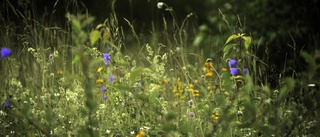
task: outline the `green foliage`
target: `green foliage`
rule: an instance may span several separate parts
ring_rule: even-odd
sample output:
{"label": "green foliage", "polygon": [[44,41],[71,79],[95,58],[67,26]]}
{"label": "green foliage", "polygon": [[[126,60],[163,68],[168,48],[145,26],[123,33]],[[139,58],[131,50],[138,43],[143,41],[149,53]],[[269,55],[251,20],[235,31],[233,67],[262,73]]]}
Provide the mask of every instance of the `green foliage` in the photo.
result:
{"label": "green foliage", "polygon": [[[10,135],[15,136],[19,134],[29,136],[305,136],[318,133],[319,121],[313,118],[318,117],[319,99],[320,95],[316,87],[308,87],[309,82],[320,83],[316,76],[317,68],[315,59],[308,53],[302,51],[301,55],[309,65],[308,73],[282,76],[279,80],[280,86],[275,88],[269,87],[269,83],[264,83],[260,81],[262,74],[266,72],[265,68],[256,64],[260,59],[253,54],[256,46],[251,36],[247,36],[241,33],[227,37],[225,42],[218,42],[216,48],[222,51],[223,55],[217,54],[215,58],[202,59],[207,58],[199,48],[205,43],[208,28],[202,26],[197,34],[193,36],[189,32],[188,27],[193,14],[187,15],[180,25],[177,19],[172,26],[173,31],[169,33],[167,29],[163,30],[165,39],[153,32],[151,43],[142,34],[138,34],[128,19],[124,19],[130,27],[132,34],[124,35],[117,23],[117,18],[113,13],[102,25],[92,26],[94,18],[87,15],[80,15],[66,14],[72,29],[68,34],[57,30],[39,35],[42,29],[33,29],[26,37],[31,38],[38,37],[38,43],[59,43],[53,48],[49,48],[44,45],[36,47],[26,44],[27,50],[22,49],[6,59],[0,59],[2,67],[1,71],[2,75],[0,83],[0,102],[9,102],[10,107],[1,104],[0,111],[1,122],[0,135]],[[125,37],[134,37],[136,49],[123,49]],[[165,5],[170,13],[175,17],[173,8]],[[231,68],[235,68],[240,72],[231,75]],[[24,43],[32,43],[36,39],[25,39]],[[10,36],[14,35],[13,31],[6,30]],[[229,60],[234,60],[237,64],[230,64]],[[51,41],[45,41],[47,37],[52,37]],[[104,57],[103,53],[108,53],[108,57]],[[186,39],[191,36],[196,39]],[[6,37],[6,41],[12,41]]]}
{"label": "green foliage", "polygon": [[301,55],[305,60],[308,64],[309,74],[310,76],[311,74],[311,76],[316,74],[317,67],[316,64],[315,60],[311,55],[306,52],[302,52]]}

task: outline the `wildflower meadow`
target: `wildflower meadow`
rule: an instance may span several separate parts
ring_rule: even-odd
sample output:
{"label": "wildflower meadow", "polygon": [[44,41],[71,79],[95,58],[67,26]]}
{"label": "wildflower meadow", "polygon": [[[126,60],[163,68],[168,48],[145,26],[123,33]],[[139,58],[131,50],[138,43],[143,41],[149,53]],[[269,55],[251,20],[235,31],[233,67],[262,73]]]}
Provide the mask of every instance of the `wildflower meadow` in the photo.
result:
{"label": "wildflower meadow", "polygon": [[[243,26],[235,25],[226,18],[223,11],[217,10],[224,29],[228,30],[227,35],[211,37],[207,26],[194,24],[193,21],[197,19],[195,14],[191,12],[180,19],[176,18],[175,8],[165,2],[158,1],[152,6],[165,14],[159,22],[159,30],[151,29],[146,32],[138,32],[134,24],[130,19],[118,17],[117,11],[113,10],[103,22],[96,22],[95,17],[85,12],[67,12],[64,16],[66,26],[57,26],[46,23],[18,12],[14,12],[23,26],[18,26],[2,18],[0,32],[1,36],[0,43],[1,52],[0,67],[0,136],[24,136],[33,137],[44,136],[75,137],[79,136],[126,137],[152,137],[156,136],[171,137],[216,137],[224,136],[228,137],[259,136],[263,137],[294,136],[314,137],[319,135],[320,92],[319,87],[320,82],[319,71],[319,49],[315,49],[313,54],[303,50],[297,51],[300,55],[292,61],[304,62],[304,71],[294,71],[294,67],[285,65],[283,69],[273,82],[277,85],[271,86],[270,78],[267,72],[273,67],[260,54],[272,55],[260,50],[261,41],[253,37],[250,32],[243,31]],[[2,8],[15,11],[9,1],[5,1],[8,6]],[[124,22],[128,25],[125,31],[119,22]],[[238,16],[237,22],[241,23],[242,18]],[[21,27],[23,31],[17,31],[16,27]]]}

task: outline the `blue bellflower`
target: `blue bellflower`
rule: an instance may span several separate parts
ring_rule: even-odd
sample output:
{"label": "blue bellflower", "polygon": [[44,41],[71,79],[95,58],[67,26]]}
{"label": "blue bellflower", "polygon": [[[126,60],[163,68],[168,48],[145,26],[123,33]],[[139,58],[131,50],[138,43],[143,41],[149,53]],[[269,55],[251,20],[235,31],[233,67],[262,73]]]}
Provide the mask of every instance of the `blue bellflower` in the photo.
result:
{"label": "blue bellflower", "polygon": [[229,62],[229,66],[231,67],[236,66],[237,62],[236,60],[232,59],[230,59]]}
{"label": "blue bellflower", "polygon": [[233,77],[234,76],[238,74],[238,68],[230,68],[230,73]]}
{"label": "blue bellflower", "polygon": [[5,58],[11,55],[11,50],[8,48],[1,48],[1,58]]}
{"label": "blue bellflower", "polygon": [[111,84],[112,82],[113,84],[115,77],[116,76],[110,75],[109,79]]}
{"label": "blue bellflower", "polygon": [[105,64],[108,65],[110,64],[110,60],[111,60],[110,54],[106,53],[103,53],[104,61]]}
{"label": "blue bellflower", "polygon": [[104,86],[102,86],[100,90],[102,90],[100,91],[104,93],[106,91],[106,87]]}
{"label": "blue bellflower", "polygon": [[248,72],[248,68],[244,68],[243,71],[244,74],[247,74]]}
{"label": "blue bellflower", "polygon": [[6,108],[10,108],[10,106],[9,101],[8,103],[7,101],[3,103],[5,107]]}

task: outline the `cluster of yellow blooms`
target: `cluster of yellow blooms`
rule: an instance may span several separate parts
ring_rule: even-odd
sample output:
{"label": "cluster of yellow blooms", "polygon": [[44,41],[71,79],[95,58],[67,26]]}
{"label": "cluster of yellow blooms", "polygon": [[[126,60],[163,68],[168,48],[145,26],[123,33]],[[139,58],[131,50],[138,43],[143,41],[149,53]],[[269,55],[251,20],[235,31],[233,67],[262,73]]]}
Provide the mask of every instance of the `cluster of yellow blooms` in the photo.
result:
{"label": "cluster of yellow blooms", "polygon": [[204,65],[205,66],[204,71],[206,72],[205,76],[208,77],[212,77],[213,76],[213,72],[214,70],[212,61],[208,60],[210,61],[206,61]]}
{"label": "cluster of yellow blooms", "polygon": [[[95,83],[100,84],[104,83],[104,80],[100,78],[95,81],[97,82]],[[99,67],[97,70],[97,73],[100,73],[104,68],[103,67]]]}
{"label": "cluster of yellow blooms", "polygon": [[177,80],[177,81],[174,86],[173,92],[174,92],[176,97],[185,98],[181,95],[183,91],[182,87],[182,83],[179,77]]}
{"label": "cluster of yellow blooms", "polygon": [[189,84],[188,87],[188,92],[191,92],[192,96],[196,97],[199,96],[199,90],[195,89],[194,90],[194,85],[193,84]]}
{"label": "cluster of yellow blooms", "polygon": [[138,134],[137,133],[136,137],[143,137],[144,135],[144,131],[142,130],[140,130]]}

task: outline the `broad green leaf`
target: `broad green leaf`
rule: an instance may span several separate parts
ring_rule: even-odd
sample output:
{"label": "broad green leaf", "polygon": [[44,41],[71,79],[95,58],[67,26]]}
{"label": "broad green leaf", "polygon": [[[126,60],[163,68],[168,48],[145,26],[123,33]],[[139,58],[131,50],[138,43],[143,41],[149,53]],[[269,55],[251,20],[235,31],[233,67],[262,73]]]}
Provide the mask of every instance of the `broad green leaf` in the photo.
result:
{"label": "broad green leaf", "polygon": [[95,19],[94,17],[88,17],[82,21],[82,26],[84,26],[84,27],[89,25],[92,24]]}
{"label": "broad green leaf", "polygon": [[75,33],[79,33],[81,30],[81,26],[80,22],[77,18],[77,17],[72,14],[68,13],[67,12],[66,17],[67,17],[70,22],[71,20],[72,26],[72,28]]}
{"label": "broad green leaf", "polygon": [[[80,56],[78,55],[76,55],[72,61],[72,64],[74,64],[80,60]],[[84,54],[82,55],[88,55],[88,52],[86,51],[82,53]]]}
{"label": "broad green leaf", "polygon": [[234,34],[230,36],[229,37],[226,42],[225,45],[227,44],[234,39],[238,38],[239,36]]}
{"label": "broad green leaf", "polygon": [[168,132],[176,129],[176,126],[173,124],[169,123],[166,123],[162,124],[162,130],[165,130],[163,131]]}
{"label": "broad green leaf", "polygon": [[302,56],[308,64],[309,74],[312,76],[316,74],[316,69],[317,69],[315,60],[311,55],[306,52],[303,51],[301,54]]}
{"label": "broad green leaf", "polygon": [[237,45],[238,44],[232,44],[234,43],[230,44],[228,44],[224,47],[223,51],[225,55],[229,50]]}
{"label": "broad green leaf", "polygon": [[287,95],[288,91],[288,87],[287,86],[283,86],[280,90],[278,98],[281,99],[286,95]]}
{"label": "broad green leaf", "polygon": [[193,45],[196,47],[198,47],[202,40],[203,40],[204,36],[202,33],[198,35],[197,35],[193,42]]}
{"label": "broad green leaf", "polygon": [[144,102],[147,102],[148,100],[148,96],[144,94],[138,94],[136,97],[140,100]]}
{"label": "broad green leaf", "polygon": [[74,64],[80,60],[80,56],[78,55],[77,55],[73,58],[72,63],[73,64]]}
{"label": "broad green leaf", "polygon": [[289,78],[285,78],[285,84],[288,88],[289,90],[294,88],[295,86],[295,80],[293,78],[287,77]]}
{"label": "broad green leaf", "polygon": [[79,21],[80,20],[74,19],[70,20],[72,21],[72,28],[74,32],[75,33],[79,33],[81,30],[81,25]]}
{"label": "broad green leaf", "polygon": [[175,113],[171,112],[169,112],[165,117],[167,121],[169,121],[174,120],[177,116]]}
{"label": "broad green leaf", "polygon": [[252,38],[249,36],[242,36],[242,39],[246,42],[244,44],[246,49],[249,49],[250,45],[252,41]]}
{"label": "broad green leaf", "polygon": [[152,90],[149,98],[149,101],[154,104],[159,104],[159,102],[157,100],[158,94],[159,96],[159,91],[155,90],[153,90],[153,92]]}
{"label": "broad green leaf", "polygon": [[93,46],[97,41],[100,37],[100,32],[97,30],[95,30],[91,32],[90,35],[90,44]]}
{"label": "broad green leaf", "polygon": [[143,70],[141,67],[138,68],[132,71],[131,76],[130,74],[129,80],[130,82],[134,82],[136,79],[137,78],[139,77]]}
{"label": "broad green leaf", "polygon": [[287,95],[288,91],[293,89],[295,86],[295,80],[292,78],[289,77],[285,78],[284,82],[284,86],[280,89],[279,98],[281,99],[285,96]]}
{"label": "broad green leaf", "polygon": [[191,123],[187,122],[184,122],[180,127],[179,125],[180,132],[183,134],[189,134],[187,133],[192,131],[190,129],[191,127]]}

